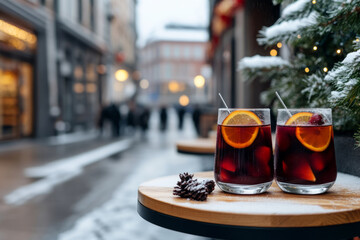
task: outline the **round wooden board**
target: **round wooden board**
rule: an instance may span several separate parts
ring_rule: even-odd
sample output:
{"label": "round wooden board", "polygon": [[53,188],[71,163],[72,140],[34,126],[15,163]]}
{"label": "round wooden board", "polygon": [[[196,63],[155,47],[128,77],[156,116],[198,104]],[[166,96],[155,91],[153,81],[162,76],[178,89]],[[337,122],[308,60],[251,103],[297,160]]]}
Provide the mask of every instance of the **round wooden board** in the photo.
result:
{"label": "round wooden board", "polygon": [[[138,193],[138,199],[141,204],[150,209],[167,215],[185,219],[209,223],[238,226],[259,227],[308,227],[327,226],[360,222],[360,178],[345,174],[339,173],[338,178],[335,184],[328,193],[317,195],[299,195],[283,193],[274,182],[267,193],[256,195],[242,195],[228,194],[223,192],[216,186],[214,192],[208,196],[207,200],[203,202],[180,198],[172,194],[173,187],[180,178],[176,175],[155,179],[144,183],[139,186]],[[213,172],[203,172],[195,174],[194,178],[205,179],[213,179]]]}
{"label": "round wooden board", "polygon": [[216,139],[214,138],[198,138],[200,139],[187,140],[177,141],[176,146],[178,151],[183,153],[200,154],[213,154],[215,153],[216,143]]}

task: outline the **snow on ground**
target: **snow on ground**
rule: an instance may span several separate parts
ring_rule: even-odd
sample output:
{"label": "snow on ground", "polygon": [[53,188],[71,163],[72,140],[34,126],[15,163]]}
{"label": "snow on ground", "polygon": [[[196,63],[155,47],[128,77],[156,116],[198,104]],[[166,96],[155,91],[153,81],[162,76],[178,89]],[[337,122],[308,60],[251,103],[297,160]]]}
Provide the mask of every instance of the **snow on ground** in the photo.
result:
{"label": "snow on ground", "polygon": [[[154,240],[171,239],[190,239],[204,239],[204,238],[168,230],[149,223],[141,218],[137,213],[136,209],[137,203],[137,188],[141,183],[157,177],[175,174],[186,171],[192,172],[201,170],[201,163],[197,156],[181,155],[175,152],[174,141],[178,138],[194,137],[190,119],[185,119],[184,133],[179,133],[175,130],[177,121],[173,119],[175,116],[171,114],[169,123],[173,123],[170,127],[170,131],[161,135],[153,128],[149,134],[150,143],[146,149],[141,145],[130,150],[123,155],[124,158],[128,154],[134,154],[145,159],[132,170],[132,174],[124,181],[114,193],[112,198],[107,202],[98,208],[80,218],[76,223],[73,228],[59,235],[57,240],[111,240],[134,239],[141,240],[150,239]],[[158,147],[165,143],[167,146],[156,151],[151,147]],[[153,127],[156,121],[152,121]]]}
{"label": "snow on ground", "polygon": [[8,204],[15,205],[20,205],[37,196],[49,193],[56,186],[77,176],[82,172],[84,167],[94,163],[130,147],[132,143],[132,140],[121,140],[78,155],[60,160],[41,166],[29,168],[25,170],[25,174],[27,177],[38,178],[42,178],[42,179],[16,189],[4,197],[4,201]]}

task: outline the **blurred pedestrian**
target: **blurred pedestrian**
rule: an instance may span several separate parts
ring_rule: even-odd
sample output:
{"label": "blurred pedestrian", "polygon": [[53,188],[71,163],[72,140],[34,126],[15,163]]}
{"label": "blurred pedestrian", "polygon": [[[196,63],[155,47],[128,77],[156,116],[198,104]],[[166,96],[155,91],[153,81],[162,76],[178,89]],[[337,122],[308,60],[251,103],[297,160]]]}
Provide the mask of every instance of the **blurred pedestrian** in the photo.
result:
{"label": "blurred pedestrian", "polygon": [[141,112],[139,118],[139,124],[142,131],[144,133],[148,130],[149,126],[150,112],[149,108],[148,107],[144,107]]}
{"label": "blurred pedestrian", "polygon": [[107,121],[111,123],[112,132],[112,136],[115,137],[119,137],[120,135],[120,125],[121,117],[120,112],[118,108],[115,104],[111,103],[111,104],[102,108],[99,121],[99,125],[101,133],[103,132],[105,122]]}
{"label": "blurred pedestrian", "polygon": [[137,107],[135,102],[134,101],[130,101],[132,102],[129,102],[128,107],[127,119],[126,121],[127,127],[130,132],[133,132],[135,129],[138,123],[137,112]]}
{"label": "blurred pedestrian", "polygon": [[181,130],[183,129],[183,126],[184,116],[186,112],[185,108],[183,106],[179,106],[177,107],[178,121],[178,129]]}
{"label": "blurred pedestrian", "polygon": [[162,106],[160,109],[160,130],[162,131],[166,130],[167,126],[167,118],[168,118],[167,114],[167,110],[166,106]]}
{"label": "blurred pedestrian", "polygon": [[199,105],[196,104],[194,107],[192,114],[192,117],[195,128],[198,135],[200,135],[200,121],[201,111]]}

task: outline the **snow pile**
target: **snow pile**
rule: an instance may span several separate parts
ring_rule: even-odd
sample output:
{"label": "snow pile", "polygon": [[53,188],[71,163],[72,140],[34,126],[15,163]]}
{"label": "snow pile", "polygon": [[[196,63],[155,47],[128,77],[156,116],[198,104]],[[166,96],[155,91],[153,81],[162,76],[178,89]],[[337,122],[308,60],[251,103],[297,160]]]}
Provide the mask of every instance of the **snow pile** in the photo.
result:
{"label": "snow pile", "polygon": [[285,60],[280,57],[272,56],[262,56],[256,55],[252,57],[245,57],[239,61],[238,65],[238,69],[240,70],[247,69],[252,69],[256,68],[267,69],[275,67],[280,67],[290,65],[288,61]]}
{"label": "snow pile", "polygon": [[306,4],[309,4],[310,2],[310,0],[299,0],[295,2],[291,4],[290,4],[285,8],[283,10],[281,15],[282,17],[286,17],[298,12],[300,12],[305,8]]}

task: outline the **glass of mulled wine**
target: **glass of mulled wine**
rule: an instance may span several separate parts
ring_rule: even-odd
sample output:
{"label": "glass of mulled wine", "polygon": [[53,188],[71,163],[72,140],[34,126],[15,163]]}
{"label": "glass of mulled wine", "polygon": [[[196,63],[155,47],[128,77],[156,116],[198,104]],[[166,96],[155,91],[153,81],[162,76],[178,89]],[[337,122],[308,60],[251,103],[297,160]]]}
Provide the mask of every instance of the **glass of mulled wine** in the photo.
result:
{"label": "glass of mulled wine", "polygon": [[274,173],[272,143],[270,121],[270,109],[233,109],[221,108],[218,112],[217,140],[216,145],[214,174],[216,183],[223,191],[238,194],[256,194],[264,192],[269,188],[272,182]]}
{"label": "glass of mulled wine", "polygon": [[337,174],[334,144],[331,109],[279,109],[277,119],[275,153],[275,176],[278,186],[285,192],[300,194],[320,194],[325,192],[334,184]]}

